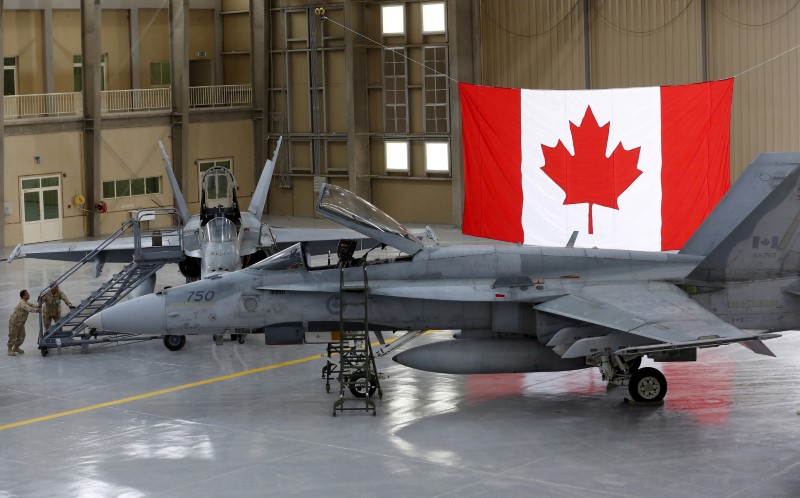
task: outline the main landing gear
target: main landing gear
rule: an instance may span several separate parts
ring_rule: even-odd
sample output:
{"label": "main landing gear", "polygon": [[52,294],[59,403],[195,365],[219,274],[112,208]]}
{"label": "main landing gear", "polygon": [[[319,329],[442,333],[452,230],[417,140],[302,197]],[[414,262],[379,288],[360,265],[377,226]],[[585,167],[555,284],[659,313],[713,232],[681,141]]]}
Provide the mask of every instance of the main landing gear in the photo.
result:
{"label": "main landing gear", "polygon": [[633,401],[639,403],[660,403],[664,398],[667,392],[667,382],[665,376],[657,369],[650,367],[640,368],[642,356],[630,357],[623,357],[619,355],[601,355],[601,356],[589,359],[588,362],[599,368],[605,381],[622,386],[627,384],[629,393]]}
{"label": "main landing gear", "polygon": [[185,335],[165,335],[163,338],[164,345],[171,351],[177,351],[183,348],[186,343],[186,339]]}

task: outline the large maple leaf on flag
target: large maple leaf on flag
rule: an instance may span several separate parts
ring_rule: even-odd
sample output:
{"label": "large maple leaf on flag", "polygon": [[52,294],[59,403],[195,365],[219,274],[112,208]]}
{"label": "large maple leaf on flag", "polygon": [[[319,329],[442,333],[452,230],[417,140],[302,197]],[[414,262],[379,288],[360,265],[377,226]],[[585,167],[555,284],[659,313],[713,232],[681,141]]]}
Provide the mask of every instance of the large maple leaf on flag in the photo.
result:
{"label": "large maple leaf on flag", "polygon": [[545,163],[541,170],[566,193],[563,205],[589,203],[589,221],[588,234],[594,233],[593,225],[592,206],[596,204],[619,210],[617,199],[642,173],[637,167],[641,147],[625,150],[620,141],[610,156],[606,158],[610,122],[601,127],[592,113],[591,107],[588,106],[580,125],[569,122],[575,152],[572,156],[561,141],[554,147],[542,145]]}

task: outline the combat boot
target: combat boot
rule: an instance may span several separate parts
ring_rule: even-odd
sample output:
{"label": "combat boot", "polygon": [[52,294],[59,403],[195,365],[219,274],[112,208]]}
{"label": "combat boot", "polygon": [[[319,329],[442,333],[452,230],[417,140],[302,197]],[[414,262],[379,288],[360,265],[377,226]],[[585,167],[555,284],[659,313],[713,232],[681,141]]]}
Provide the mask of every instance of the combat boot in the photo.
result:
{"label": "combat boot", "polygon": [[8,351],[8,356],[16,356],[16,352],[11,348],[9,348]]}
{"label": "combat boot", "polygon": [[17,346],[13,349],[13,351],[12,352],[20,354],[24,354],[24,350],[23,350]]}

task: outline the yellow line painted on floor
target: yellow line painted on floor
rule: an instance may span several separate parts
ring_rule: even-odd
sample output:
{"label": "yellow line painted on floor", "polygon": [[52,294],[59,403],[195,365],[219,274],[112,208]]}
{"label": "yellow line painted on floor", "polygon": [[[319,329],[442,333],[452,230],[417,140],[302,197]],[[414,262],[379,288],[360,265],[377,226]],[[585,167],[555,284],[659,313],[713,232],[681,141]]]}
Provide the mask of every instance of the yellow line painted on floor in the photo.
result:
{"label": "yellow line painted on floor", "polygon": [[[186,384],[129,397],[80,408],[39,417],[4,425],[0,425],[0,431],[64,417],[76,414],[82,413],[144,399],[209,384],[284,367],[306,362],[324,357],[325,355],[316,355],[253,369]],[[386,341],[387,344],[396,341],[397,337]],[[373,343],[374,347],[379,343]]]}
{"label": "yellow line painted on floor", "polygon": [[320,359],[321,355],[315,355],[307,357],[239,372],[186,384],[129,397],[71,410],[4,425],[0,426],[0,431],[32,424],[104,408],[144,399],[222,381],[293,365],[306,362],[313,360]]}

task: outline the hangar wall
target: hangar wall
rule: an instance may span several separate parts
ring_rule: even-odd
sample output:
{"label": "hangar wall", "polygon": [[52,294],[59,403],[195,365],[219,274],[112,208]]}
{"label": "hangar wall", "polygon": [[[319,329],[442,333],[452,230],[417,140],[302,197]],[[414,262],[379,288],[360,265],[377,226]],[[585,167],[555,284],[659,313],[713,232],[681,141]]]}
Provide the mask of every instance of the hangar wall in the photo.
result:
{"label": "hangar wall", "polygon": [[[528,88],[573,89],[682,84],[735,77],[731,129],[731,176],[734,181],[758,153],[768,151],[800,151],[800,98],[797,93],[800,64],[800,51],[792,49],[800,43],[800,8],[795,0],[760,1],[756,0],[659,0],[644,2],[633,0],[554,0],[543,2],[520,2],[513,0],[482,0],[480,4],[481,84]],[[589,46],[588,72],[584,55]]]}
{"label": "hangar wall", "polygon": [[[447,31],[428,34],[421,29],[422,0],[398,0],[406,15],[403,35],[381,35],[381,9],[388,2],[347,0],[325,4],[327,21],[314,11],[319,4],[303,0],[270,1],[251,12],[254,0],[201,0],[189,11],[188,58],[210,64],[214,85],[244,84],[262,92],[249,109],[192,107],[189,118],[190,152],[187,161],[231,156],[244,203],[261,169],[261,142],[270,153],[279,134],[285,137],[267,207],[269,213],[313,217],[314,183],[323,180],[348,187],[404,222],[460,223],[462,186],[459,106],[455,80],[508,87],[569,89],[678,84],[736,76],[732,121],[731,174],[734,180],[758,151],[800,150],[800,111],[797,93],[800,51],[796,51],[800,13],[796,1],[718,0],[550,0],[546,1],[484,0],[447,1]],[[12,2],[16,6],[3,11],[3,55],[17,57],[17,95],[75,92],[76,57],[81,51],[80,9],[52,7],[52,74],[46,74],[46,1],[29,10],[26,3]],[[106,57],[107,90],[169,88],[169,81],[151,81],[151,63],[170,60],[169,16],[161,1],[146,0],[132,8],[102,9],[99,51]],[[34,148],[49,157],[63,139],[45,143],[36,138],[66,133],[71,144],[82,144],[81,117],[51,116],[40,120],[6,119],[4,202],[19,203],[18,168],[29,162]],[[126,166],[136,172],[154,137],[169,137],[169,112],[103,116],[103,164],[124,158]],[[434,173],[425,171],[425,143],[434,139],[451,145],[449,171]],[[263,75],[253,75],[253,35],[254,15],[263,15],[266,61]],[[397,140],[408,141],[409,171],[386,171],[386,143]],[[129,203],[113,199],[102,229],[117,226]],[[86,235],[71,210],[64,204],[64,238]],[[445,86],[429,86],[437,74],[422,67],[418,62],[442,64]],[[191,209],[196,209],[197,173],[190,165],[188,196]],[[6,217],[4,246],[21,238],[12,218]],[[436,91],[442,92],[447,118],[435,115]],[[80,174],[80,167],[69,165],[62,170],[70,179]],[[150,158],[142,171],[158,170],[159,160]],[[65,0],[57,6],[80,6],[78,1]],[[29,146],[21,137],[30,134]]]}

